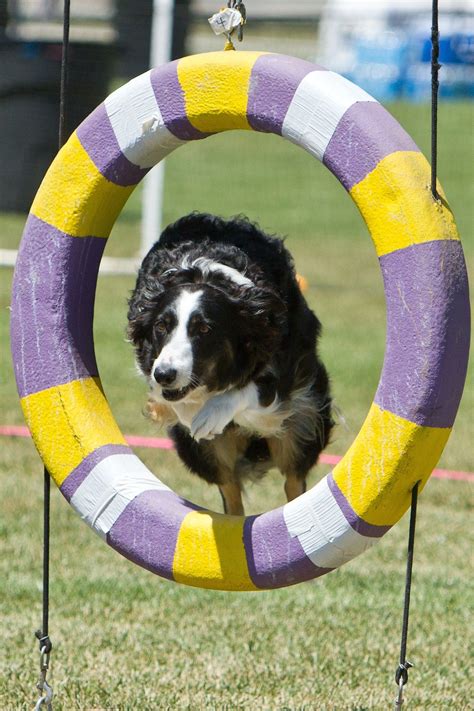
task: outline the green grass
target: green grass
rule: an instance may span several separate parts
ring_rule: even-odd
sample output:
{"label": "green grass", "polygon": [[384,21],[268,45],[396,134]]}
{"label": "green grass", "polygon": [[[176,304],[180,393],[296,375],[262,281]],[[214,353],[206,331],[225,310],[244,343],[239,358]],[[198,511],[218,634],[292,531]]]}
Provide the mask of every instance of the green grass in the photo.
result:
{"label": "green grass", "polygon": [[[256,709],[388,709],[396,693],[393,677],[398,658],[407,527],[406,517],[372,550],[321,580],[288,589],[254,595],[194,590],[163,581],[129,563],[102,544],[54,490],[51,607],[51,633],[54,644],[52,679],[59,709],[153,709],[157,708]],[[335,398],[344,416],[329,451],[342,454],[358,432],[376,389],[383,357],[385,320],[383,293],[377,260],[363,223],[352,202],[328,171],[299,149],[272,136],[232,133],[190,145],[168,159],[165,220],[170,221],[195,208],[229,215],[244,212],[268,230],[287,235],[298,269],[310,282],[308,298],[325,325],[321,351],[331,373]],[[471,484],[432,480],[424,492],[420,504],[408,658],[416,663],[406,691],[408,709],[448,708],[467,709],[471,703],[468,641],[473,592],[469,584]],[[38,659],[32,633],[40,622],[41,554],[41,466],[31,441],[1,440],[0,489],[2,516],[0,523],[0,604],[5,631],[0,656],[0,700],[4,709],[32,708]],[[133,284],[132,278],[103,276],[99,281],[95,325],[95,341],[103,384],[117,419],[124,431],[154,435],[155,431],[140,415],[146,389],[135,373],[131,350],[124,337],[127,296]],[[469,264],[473,257],[472,109],[469,104],[445,104],[441,106],[439,175],[459,223]],[[195,502],[221,510],[216,489],[185,473],[172,453],[139,451],[145,463],[174,489]],[[0,341],[3,345],[0,373],[1,423],[22,423],[7,349],[10,270],[0,272]],[[439,465],[472,471],[472,414],[474,409],[471,374],[454,431]],[[106,253],[119,256],[136,255],[139,237],[140,191],[134,193],[116,226]],[[248,487],[246,511],[252,513],[284,503],[281,478],[275,472],[261,484]],[[429,108],[399,104],[391,109],[426,153],[428,144]],[[17,247],[24,217],[3,214],[0,218],[0,247]],[[321,466],[311,477],[314,482],[328,469]]]}

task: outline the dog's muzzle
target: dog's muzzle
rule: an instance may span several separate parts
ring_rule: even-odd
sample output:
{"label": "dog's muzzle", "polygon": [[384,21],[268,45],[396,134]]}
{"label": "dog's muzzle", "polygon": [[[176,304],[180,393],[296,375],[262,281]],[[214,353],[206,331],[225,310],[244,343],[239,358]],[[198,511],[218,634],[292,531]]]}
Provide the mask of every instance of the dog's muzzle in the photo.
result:
{"label": "dog's muzzle", "polygon": [[177,370],[173,368],[162,368],[156,367],[153,372],[153,377],[156,382],[163,387],[167,387],[171,386],[175,383],[177,376]]}
{"label": "dog's muzzle", "polygon": [[162,389],[162,395],[165,400],[174,402],[183,399],[192,389],[193,391],[193,387],[190,383],[189,385],[183,388],[179,389]]}

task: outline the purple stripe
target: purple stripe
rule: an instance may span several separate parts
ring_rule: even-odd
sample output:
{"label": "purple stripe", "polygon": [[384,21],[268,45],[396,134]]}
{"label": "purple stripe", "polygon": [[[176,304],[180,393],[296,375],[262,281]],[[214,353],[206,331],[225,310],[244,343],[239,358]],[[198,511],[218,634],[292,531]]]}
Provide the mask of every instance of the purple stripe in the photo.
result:
{"label": "purple stripe", "polygon": [[257,59],[252,70],[250,79],[247,115],[248,120],[253,129],[264,132],[269,132],[281,135],[283,122],[291,102],[298,87],[304,77],[311,72],[323,69],[304,60],[282,55],[267,54],[262,56]]}
{"label": "purple stripe", "polygon": [[392,116],[378,102],[358,102],[349,108],[341,119],[327,147],[323,158],[323,162],[348,190],[368,175],[377,165],[381,159],[396,151],[420,151],[412,139]]}
{"label": "purple stripe", "polygon": [[375,525],[368,523],[358,516],[352,508],[334,480],[332,473],[327,476],[327,482],[333,496],[347,521],[355,531],[364,536],[378,538],[383,536],[392,526]]}
{"label": "purple stripe", "polygon": [[125,509],[119,517],[107,535],[107,542],[116,550],[130,560],[154,573],[169,579],[173,580],[173,562],[179,530],[185,517],[192,510],[199,510],[196,506],[182,499],[173,492],[152,490],[144,492],[135,498]]}
{"label": "purple stripe", "polygon": [[115,445],[111,444],[100,447],[85,457],[82,461],[67,477],[61,485],[60,489],[65,498],[69,502],[79,486],[80,486],[95,466],[105,459],[112,455],[121,454],[126,454],[133,455],[131,448],[125,445]]}
{"label": "purple stripe", "polygon": [[106,240],[94,237],[76,238],[63,233],[30,214],[27,221],[18,256],[13,285],[11,328],[11,343],[14,366],[20,397],[60,384],[86,377],[97,376],[98,372],[94,351],[92,326],[95,290],[98,268]]}
{"label": "purple stripe", "polygon": [[204,138],[211,134],[205,133],[200,131],[192,125],[186,113],[185,105],[184,92],[179,82],[177,70],[179,60],[172,62],[152,70],[150,75],[151,83],[163,119],[167,129],[177,137],[183,140],[194,140]]}
{"label": "purple stripe", "polygon": [[442,240],[412,246],[381,257],[380,262],[385,285],[387,305],[387,338],[384,365],[375,401],[380,407],[419,425],[448,428],[453,424],[462,393],[466,374],[469,348],[470,314],[467,277],[461,242]]}
{"label": "purple stripe", "polygon": [[150,169],[144,169],[134,164],[122,153],[105,108],[106,104],[102,103],[89,115],[77,129],[77,135],[82,145],[100,172],[110,181],[121,186],[137,185]]}
{"label": "purple stripe", "polygon": [[244,540],[250,577],[256,586],[262,589],[270,589],[287,586],[316,578],[330,572],[331,569],[316,567],[306,555],[297,537],[290,537],[283,515],[283,508],[281,507],[267,513],[246,519],[244,527]]}

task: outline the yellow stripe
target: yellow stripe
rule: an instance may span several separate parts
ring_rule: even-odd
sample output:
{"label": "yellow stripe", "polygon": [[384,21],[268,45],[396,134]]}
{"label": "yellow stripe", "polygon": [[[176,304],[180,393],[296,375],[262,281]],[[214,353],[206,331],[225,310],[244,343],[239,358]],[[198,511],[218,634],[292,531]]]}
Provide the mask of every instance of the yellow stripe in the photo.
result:
{"label": "yellow stripe", "polygon": [[257,590],[249,575],[243,540],[244,517],[225,516],[211,512],[202,512],[196,511],[188,514],[183,521],[178,536],[173,564],[173,575],[176,581],[185,584],[205,588],[224,590]]}
{"label": "yellow stripe", "polygon": [[373,404],[357,438],[333,472],[334,479],[355,512],[367,522],[376,525],[392,525],[397,522],[410,505],[410,491],[418,479],[424,484],[438,461],[451,432],[451,428],[435,428],[419,426],[387,411],[381,410],[378,405]]}
{"label": "yellow stripe", "polygon": [[453,215],[446,202],[441,188],[438,184],[439,193],[443,196],[443,203],[439,204],[433,199],[430,188],[431,170],[428,161],[421,153],[410,151],[400,151],[391,154],[380,161],[376,168],[350,190],[350,194],[359,208],[367,224],[379,256],[416,244],[434,240],[459,239]]}
{"label": "yellow stripe", "polygon": [[186,113],[192,125],[202,132],[211,133],[235,129],[252,129],[247,120],[247,111],[249,84],[251,72],[256,60],[264,53],[260,52],[216,52],[187,57],[180,60],[177,68],[179,82],[184,92]]}
{"label": "yellow stripe", "polygon": [[44,178],[34,200],[31,211],[38,218],[71,236],[80,237],[92,236],[107,238],[117,217],[135,186],[122,187],[111,182],[102,175],[82,146],[76,133],[74,133],[55,158]]}
{"label": "yellow stripe", "polygon": [[53,387],[25,397],[21,401],[24,414],[37,448],[48,470],[58,486],[85,457],[99,447],[108,444],[126,444],[124,438],[116,424],[97,379],[88,378]]}

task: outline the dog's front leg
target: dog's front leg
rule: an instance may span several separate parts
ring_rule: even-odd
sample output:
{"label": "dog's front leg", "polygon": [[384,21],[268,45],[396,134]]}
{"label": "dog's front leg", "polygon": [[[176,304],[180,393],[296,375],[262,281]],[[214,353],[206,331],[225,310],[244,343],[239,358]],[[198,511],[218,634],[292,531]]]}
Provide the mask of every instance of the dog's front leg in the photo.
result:
{"label": "dog's front leg", "polygon": [[226,426],[233,420],[235,416],[247,409],[258,405],[258,391],[254,383],[250,383],[242,389],[232,389],[228,391],[214,396],[210,398],[192,420],[190,432],[193,438],[197,440],[204,439],[212,439],[223,432]]}

